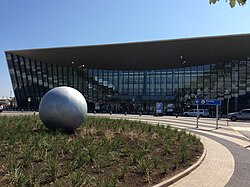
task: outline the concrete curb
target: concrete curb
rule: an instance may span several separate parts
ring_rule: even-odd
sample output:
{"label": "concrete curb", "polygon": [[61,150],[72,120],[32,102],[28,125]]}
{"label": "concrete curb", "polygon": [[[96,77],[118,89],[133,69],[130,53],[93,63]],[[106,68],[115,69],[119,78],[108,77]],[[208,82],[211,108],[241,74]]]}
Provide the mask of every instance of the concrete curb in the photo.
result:
{"label": "concrete curb", "polygon": [[204,159],[205,159],[206,155],[207,152],[205,148],[204,149],[203,153],[202,155],[197,162],[182,172],[172,177],[171,178],[164,181],[153,186],[154,187],[165,187],[170,185],[174,183],[182,178],[186,176],[196,169],[199,165],[200,166]]}

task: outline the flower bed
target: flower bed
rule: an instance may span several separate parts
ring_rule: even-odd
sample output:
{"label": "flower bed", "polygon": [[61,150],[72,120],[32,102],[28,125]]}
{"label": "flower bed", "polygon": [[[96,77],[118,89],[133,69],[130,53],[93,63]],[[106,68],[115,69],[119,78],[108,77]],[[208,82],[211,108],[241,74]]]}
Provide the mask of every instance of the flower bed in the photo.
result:
{"label": "flower bed", "polygon": [[56,186],[151,186],[182,171],[196,162],[203,152],[203,147],[199,139],[195,136],[184,131],[179,131],[168,126],[153,126],[149,124],[137,121],[119,120],[95,117],[88,117],[83,125],[73,134],[66,134],[60,131],[52,132],[45,128],[37,116],[16,116],[12,117],[0,116],[0,186],[47,186],[51,185]]}

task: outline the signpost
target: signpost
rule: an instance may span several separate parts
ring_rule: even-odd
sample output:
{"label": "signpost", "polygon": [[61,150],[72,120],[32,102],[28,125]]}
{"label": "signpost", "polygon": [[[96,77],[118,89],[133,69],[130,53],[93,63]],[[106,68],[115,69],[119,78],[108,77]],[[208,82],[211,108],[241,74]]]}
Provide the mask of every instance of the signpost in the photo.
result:
{"label": "signpost", "polygon": [[217,99],[195,99],[194,102],[196,105],[221,105],[221,100]]}
{"label": "signpost", "polygon": [[197,105],[197,124],[196,128],[198,128],[198,124],[199,112],[198,113],[199,109],[199,105],[215,105],[216,107],[216,129],[218,129],[218,106],[221,105],[221,100],[217,99],[195,99],[194,102],[195,105]]}

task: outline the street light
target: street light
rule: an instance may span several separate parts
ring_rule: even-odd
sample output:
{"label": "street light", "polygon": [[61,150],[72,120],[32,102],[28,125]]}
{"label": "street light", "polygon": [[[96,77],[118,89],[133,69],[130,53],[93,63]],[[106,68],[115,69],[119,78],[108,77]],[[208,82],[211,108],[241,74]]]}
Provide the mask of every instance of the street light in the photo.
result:
{"label": "street light", "polygon": [[180,55],[180,58],[182,65],[186,64],[187,61],[184,59],[182,55]]}
{"label": "street light", "polygon": [[85,66],[86,65],[82,65],[78,66],[78,68],[84,68]]}
{"label": "street light", "polygon": [[30,106],[31,98],[29,96],[28,98],[28,112],[30,108]]}

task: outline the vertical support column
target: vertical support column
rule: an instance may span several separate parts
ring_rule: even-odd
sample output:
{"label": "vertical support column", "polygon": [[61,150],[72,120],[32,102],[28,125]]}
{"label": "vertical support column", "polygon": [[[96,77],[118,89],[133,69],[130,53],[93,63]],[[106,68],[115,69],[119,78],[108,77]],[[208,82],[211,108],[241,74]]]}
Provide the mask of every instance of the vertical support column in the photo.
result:
{"label": "vertical support column", "polygon": [[199,116],[199,105],[197,103],[197,123],[196,128],[199,128],[198,124]]}
{"label": "vertical support column", "polygon": [[218,113],[219,115],[218,110],[218,105],[216,105],[216,129],[218,129],[218,117],[219,119]]}
{"label": "vertical support column", "polygon": [[236,95],[235,98],[235,111],[239,110],[238,109],[238,105],[237,107],[238,103],[238,95]]}

